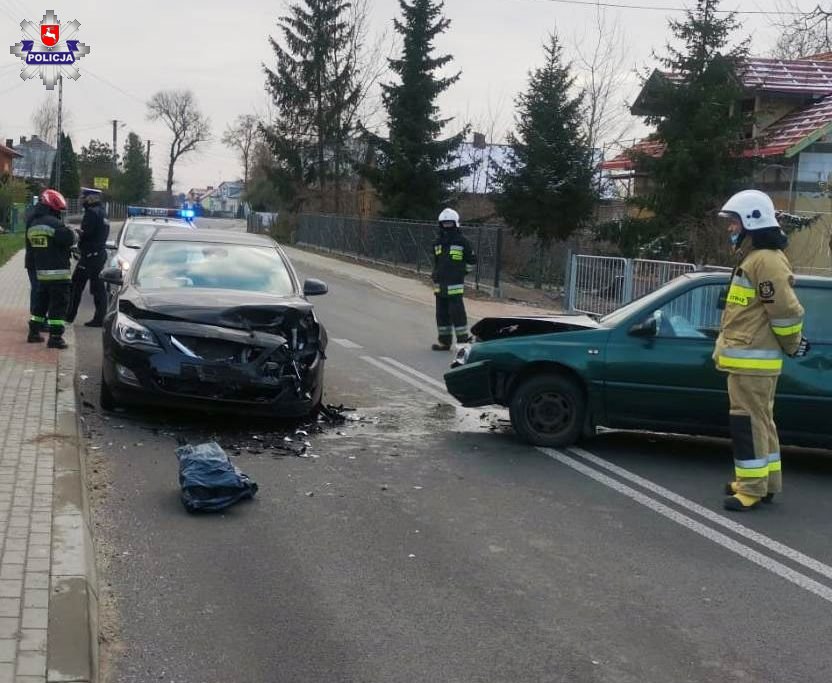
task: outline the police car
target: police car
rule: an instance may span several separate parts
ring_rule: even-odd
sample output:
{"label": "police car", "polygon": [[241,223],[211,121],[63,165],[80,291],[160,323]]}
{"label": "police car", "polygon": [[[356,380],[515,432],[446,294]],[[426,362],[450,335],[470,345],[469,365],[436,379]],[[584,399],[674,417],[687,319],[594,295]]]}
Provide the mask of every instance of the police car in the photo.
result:
{"label": "police car", "polygon": [[147,207],[128,206],[127,217],[116,239],[107,242],[107,247],[111,254],[107,267],[118,267],[124,272],[129,270],[137,255],[158,229],[195,229],[194,220],[195,211],[188,209],[174,209]]}

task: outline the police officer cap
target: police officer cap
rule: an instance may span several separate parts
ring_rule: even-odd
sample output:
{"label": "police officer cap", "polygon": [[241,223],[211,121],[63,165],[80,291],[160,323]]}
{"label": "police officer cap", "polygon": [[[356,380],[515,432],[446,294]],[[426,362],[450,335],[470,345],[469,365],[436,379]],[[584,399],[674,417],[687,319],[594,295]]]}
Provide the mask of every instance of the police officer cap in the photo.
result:
{"label": "police officer cap", "polygon": [[102,191],[96,188],[92,188],[82,187],[81,190],[81,197],[90,196],[98,196],[102,195]]}

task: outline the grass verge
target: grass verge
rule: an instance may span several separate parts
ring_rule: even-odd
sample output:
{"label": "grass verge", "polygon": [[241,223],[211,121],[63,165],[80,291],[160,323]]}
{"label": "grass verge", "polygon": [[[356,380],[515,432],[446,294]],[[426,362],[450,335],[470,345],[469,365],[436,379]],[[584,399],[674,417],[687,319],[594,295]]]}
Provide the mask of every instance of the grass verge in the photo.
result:
{"label": "grass verge", "polygon": [[22,232],[18,233],[4,234],[0,235],[0,266],[4,265],[15,253],[24,247],[25,234]]}

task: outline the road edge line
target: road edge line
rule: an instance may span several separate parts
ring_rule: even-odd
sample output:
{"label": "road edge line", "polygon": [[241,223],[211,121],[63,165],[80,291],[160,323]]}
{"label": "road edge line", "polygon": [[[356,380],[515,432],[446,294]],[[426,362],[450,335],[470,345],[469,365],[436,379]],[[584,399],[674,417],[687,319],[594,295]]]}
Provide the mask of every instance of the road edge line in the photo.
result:
{"label": "road edge line", "polygon": [[445,404],[451,405],[455,405],[455,399],[449,394],[442,392],[435,388],[418,380],[412,376],[401,371],[376,358],[362,354],[361,359],[373,366],[386,372],[391,375],[431,396]]}
{"label": "road edge line", "polygon": [[82,683],[96,683],[98,679],[99,651],[98,630],[98,586],[90,508],[86,486],[86,451],[83,441],[76,392],[77,347],[72,329],[68,326],[66,336],[70,348],[60,353],[57,365],[56,408],[56,442],[53,481],[51,561],[47,640],[47,681],[70,681]]}
{"label": "road edge line", "polygon": [[436,388],[441,391],[447,391],[445,383],[435,379],[420,371],[390,357],[383,356],[379,358],[390,365],[410,374],[424,382]]}
{"label": "road edge line", "polygon": [[568,447],[570,452],[659,496],[713,523],[731,531],[746,540],[754,542],[809,570],[813,571],[827,579],[832,581],[832,567],[818,560],[757,531],[732,520],[649,480],[584,449],[577,447]]}
{"label": "road edge line", "polygon": [[651,497],[556,449],[541,447],[537,449],[551,459],[564,465],[627,497],[632,501],[652,510],[666,519],[688,529],[698,535],[781,578],[804,590],[832,603],[832,588],[790,567],[683,513]]}

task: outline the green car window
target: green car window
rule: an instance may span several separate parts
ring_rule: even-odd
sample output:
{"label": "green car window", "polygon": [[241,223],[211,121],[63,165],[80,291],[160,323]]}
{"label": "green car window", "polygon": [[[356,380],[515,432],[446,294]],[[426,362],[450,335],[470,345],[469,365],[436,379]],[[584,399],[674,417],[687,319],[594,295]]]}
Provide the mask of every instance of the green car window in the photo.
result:
{"label": "green car window", "polygon": [[827,288],[811,287],[798,287],[796,291],[799,299],[805,310],[804,334],[811,343],[832,343],[832,317],[828,313],[832,299],[832,290]]}
{"label": "green car window", "polygon": [[664,337],[714,339],[718,336],[720,326],[721,312],[719,305],[720,297],[724,289],[723,285],[712,284],[696,287],[671,300],[661,307],[661,322],[656,336]]}

